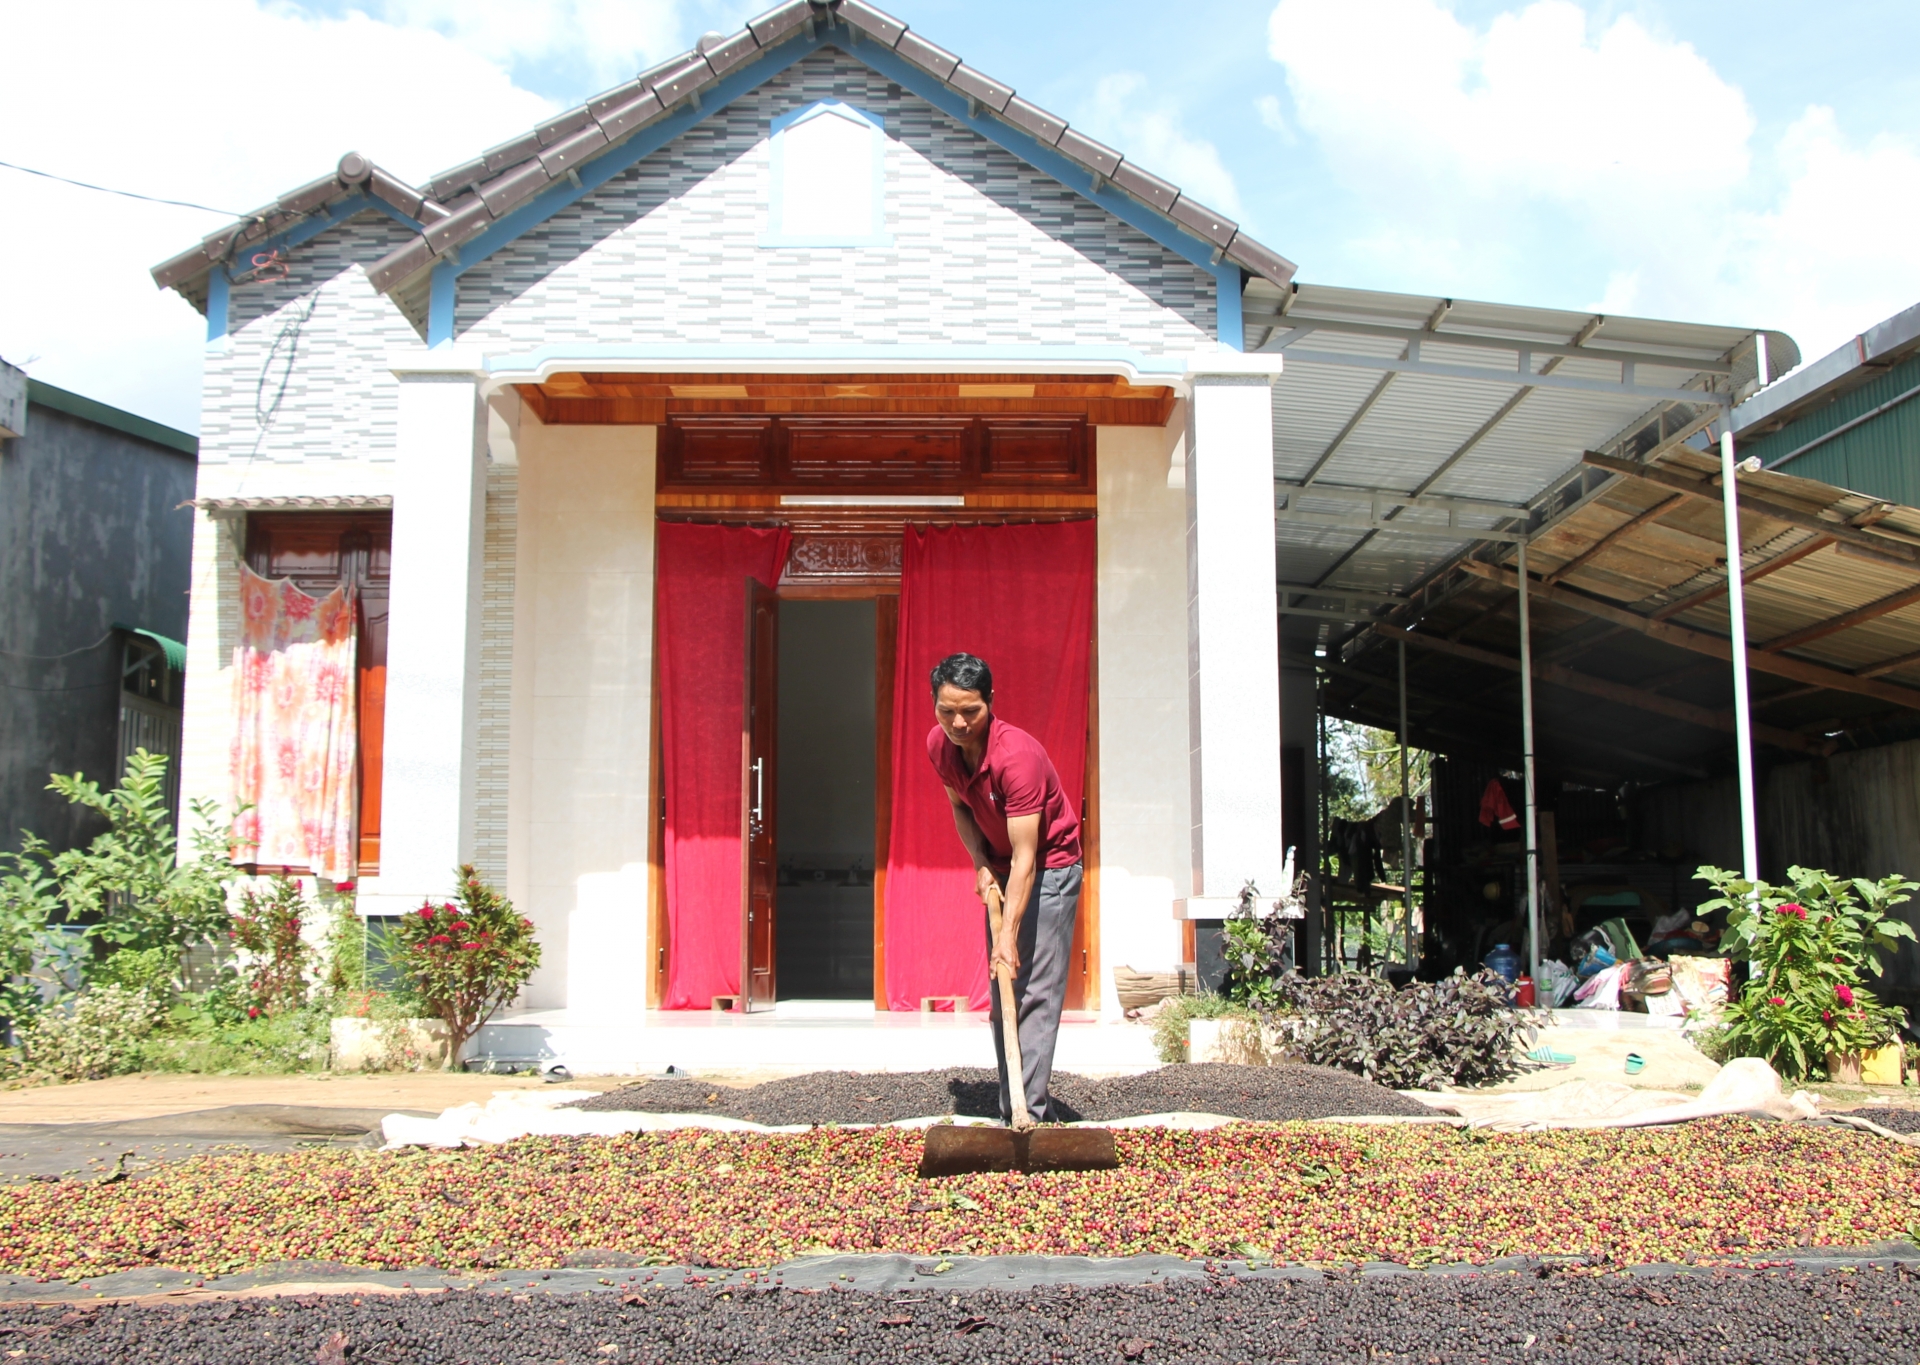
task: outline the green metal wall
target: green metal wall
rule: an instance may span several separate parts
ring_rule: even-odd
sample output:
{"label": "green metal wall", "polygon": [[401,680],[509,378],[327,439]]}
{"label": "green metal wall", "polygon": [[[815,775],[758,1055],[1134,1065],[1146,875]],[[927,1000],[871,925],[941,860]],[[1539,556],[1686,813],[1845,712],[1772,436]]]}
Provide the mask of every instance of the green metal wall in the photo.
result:
{"label": "green metal wall", "polygon": [[[1920,397],[1916,396],[1782,466],[1780,472],[1827,482],[1857,492],[1911,506],[1920,506]],[[1741,456],[1759,456],[1766,466],[1805,443],[1920,385],[1920,356],[1913,357],[1864,386],[1769,435],[1740,445]]]}

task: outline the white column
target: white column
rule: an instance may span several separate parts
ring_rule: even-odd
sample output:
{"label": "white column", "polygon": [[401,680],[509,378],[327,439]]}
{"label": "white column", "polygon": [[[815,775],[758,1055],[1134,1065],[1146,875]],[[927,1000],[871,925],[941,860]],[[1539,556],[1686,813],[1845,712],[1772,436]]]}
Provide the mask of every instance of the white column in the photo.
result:
{"label": "white column", "polygon": [[400,386],[391,570],[380,874],[361,901],[367,913],[397,913],[452,892],[456,865],[472,858],[478,748],[479,666],[485,502],[486,424],[478,389],[483,376],[472,358],[444,349],[394,367]]}
{"label": "white column", "polygon": [[1284,894],[1281,807],[1280,679],[1276,580],[1271,387],[1278,357],[1223,355],[1203,358],[1192,377],[1192,426],[1186,476],[1188,519],[1189,728],[1191,803],[1189,895],[1175,913],[1193,919],[1223,918],[1250,879],[1266,899]]}

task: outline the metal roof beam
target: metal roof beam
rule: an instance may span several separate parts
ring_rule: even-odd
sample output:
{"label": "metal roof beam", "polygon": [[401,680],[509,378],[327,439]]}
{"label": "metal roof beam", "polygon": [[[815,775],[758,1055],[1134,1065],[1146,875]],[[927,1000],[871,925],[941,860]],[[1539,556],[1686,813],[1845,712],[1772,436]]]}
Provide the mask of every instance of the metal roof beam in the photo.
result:
{"label": "metal roof beam", "polygon": [[1276,585],[1278,592],[1284,596],[1297,596],[1331,598],[1391,605],[1401,605],[1411,600],[1404,595],[1368,590],[1281,582]]}
{"label": "metal roof beam", "polygon": [[[1835,543],[1830,536],[1818,535],[1774,557],[1745,570],[1742,575],[1743,585],[1750,584]],[[1664,621],[1727,593],[1729,580],[1723,580],[1677,601],[1665,605],[1650,613],[1650,619]]]}
{"label": "metal roof beam", "polygon": [[[1750,491],[1742,490],[1738,496],[1741,506],[1758,514],[1843,541],[1872,555],[1904,567],[1920,567],[1920,545],[1899,540],[1791,508]],[[1583,462],[1661,486],[1678,490],[1696,498],[1717,503],[1723,500],[1717,481],[1668,468],[1652,467],[1592,452],[1582,454]]]}
{"label": "metal roof beam", "polygon": [[1550,587],[1593,560],[1598,555],[1624,537],[1643,526],[1649,524],[1687,500],[1684,494],[1675,494],[1633,516],[1602,536],[1586,549],[1543,578],[1544,586]]}
{"label": "metal roof beam", "polygon": [[1755,648],[1770,653],[1782,651],[1823,638],[1886,615],[1920,601],[1920,586],[1914,586],[1894,593],[1825,621],[1818,622],[1759,644]]}
{"label": "metal roof beam", "polygon": [[1407,493],[1398,491],[1342,485],[1315,484],[1310,486],[1276,480],[1275,487],[1278,492],[1357,503],[1368,503],[1376,513],[1387,507],[1418,507],[1449,511],[1479,512],[1507,516],[1529,512],[1528,504]]}
{"label": "metal roof beam", "polygon": [[[1542,602],[1563,606],[1617,624],[1691,652],[1731,661],[1731,644],[1725,637],[1660,621],[1562,586],[1547,590],[1536,585],[1533,590]],[[1768,673],[1845,692],[1871,696],[1909,710],[1920,711],[1920,690],[1875,681],[1822,664],[1750,648],[1747,657],[1752,671]],[[1511,569],[1465,559],[1459,568],[1518,592],[1518,577]]]}
{"label": "metal roof beam", "polygon": [[1443,526],[1398,519],[1391,514],[1402,508],[1391,508],[1383,515],[1353,516],[1303,511],[1289,506],[1280,506],[1274,513],[1277,522],[1297,522],[1314,526],[1368,532],[1386,532],[1418,538],[1435,539],[1456,543],[1479,541],[1517,543],[1528,538],[1526,533],[1492,528],[1466,527],[1457,524],[1457,512],[1448,514],[1448,524]]}
{"label": "metal roof beam", "polygon": [[[1736,734],[1736,718],[1732,711],[1718,711],[1577,672],[1562,665],[1535,662],[1531,672],[1542,682],[1704,728]],[[1385,623],[1376,623],[1372,629],[1388,638],[1518,673],[1522,667],[1521,660],[1474,646],[1413,632]],[[1754,736],[1778,747],[1796,752],[1820,754],[1827,752],[1826,744],[1794,732],[1767,725],[1755,725]]]}
{"label": "metal roof beam", "polygon": [[[1412,358],[1400,359],[1329,352],[1288,349],[1284,353],[1290,364],[1308,364],[1520,385],[1523,391],[1534,388],[1558,388],[1641,398],[1730,405],[1730,396],[1701,390],[1644,385],[1632,379],[1632,363],[1624,364],[1621,382],[1556,374],[1546,370],[1525,373],[1485,367],[1435,363]],[[1614,357],[1585,351],[1586,356],[1610,360]]]}
{"label": "metal roof beam", "polygon": [[[1505,337],[1347,322],[1333,319],[1318,319],[1294,311],[1284,317],[1278,313],[1248,313],[1245,320],[1290,328],[1276,340],[1271,339],[1261,348],[1290,351],[1294,343],[1315,332],[1399,339],[1414,345],[1428,341],[1442,344],[1515,353],[1584,358],[1716,374],[1731,374],[1731,361],[1719,355],[1695,356],[1589,347],[1581,340],[1570,343],[1531,338]],[[1589,322],[1585,337],[1589,338],[1599,329]]]}

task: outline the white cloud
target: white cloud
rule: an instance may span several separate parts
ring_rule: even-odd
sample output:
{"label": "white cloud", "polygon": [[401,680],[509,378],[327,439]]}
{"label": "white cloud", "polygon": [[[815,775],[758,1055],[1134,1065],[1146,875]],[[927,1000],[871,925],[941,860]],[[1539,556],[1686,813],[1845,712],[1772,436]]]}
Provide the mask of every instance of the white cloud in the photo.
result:
{"label": "white cloud", "polygon": [[[98,3],[9,7],[7,80],[0,83],[0,125],[9,129],[5,159],[95,183],[244,212],[332,170],[344,151],[360,149],[403,179],[423,178],[539,121],[553,106],[514,85],[495,64],[433,31],[390,27],[359,14],[318,19],[293,10],[262,10],[246,0],[201,0],[189,24],[173,6]],[[0,354],[16,360],[38,355],[35,376],[193,431],[198,425],[203,321],[179,296],[154,290],[148,268],[226,224],[221,216],[109,197],[0,169],[0,299]]]}
{"label": "white cloud", "polygon": [[1230,217],[1243,220],[1246,213],[1234,178],[1213,143],[1186,134],[1177,104],[1163,100],[1148,104],[1139,99],[1148,82],[1141,73],[1123,72],[1103,77],[1096,86],[1093,97],[1075,124],[1121,150],[1126,158],[1167,179],[1198,201]]}
{"label": "white cloud", "polygon": [[[1920,256],[1901,244],[1920,204],[1920,154],[1897,139],[1851,142],[1828,109],[1810,108],[1772,146],[1756,146],[1754,118],[1745,95],[1691,46],[1653,32],[1630,14],[1602,20],[1569,0],[1542,0],[1472,26],[1437,0],[1280,0],[1269,19],[1270,54],[1284,66],[1298,128],[1315,141],[1359,213],[1337,269],[1448,292],[1490,288],[1530,301],[1785,328],[1811,358],[1920,297]],[[1539,298],[1543,270],[1562,292]],[[1590,282],[1583,297],[1566,296],[1576,279]]]}
{"label": "white cloud", "polygon": [[1283,111],[1278,96],[1267,94],[1255,98],[1255,108],[1263,126],[1281,136],[1284,141],[1290,144],[1298,141]]}
{"label": "white cloud", "polygon": [[355,0],[353,7],[389,24],[438,32],[502,68],[554,59],[583,62],[601,87],[616,84],[645,67],[683,51],[681,7],[677,0]]}

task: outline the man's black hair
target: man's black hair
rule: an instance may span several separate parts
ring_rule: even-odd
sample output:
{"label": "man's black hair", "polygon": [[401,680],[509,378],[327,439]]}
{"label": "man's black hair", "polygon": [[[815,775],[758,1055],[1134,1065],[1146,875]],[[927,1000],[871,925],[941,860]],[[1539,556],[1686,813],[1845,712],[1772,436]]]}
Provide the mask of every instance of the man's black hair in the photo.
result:
{"label": "man's black hair", "polygon": [[985,661],[968,653],[957,653],[947,657],[932,669],[930,676],[931,689],[936,698],[942,685],[951,685],[961,690],[977,692],[985,702],[991,703],[993,695],[992,673]]}

